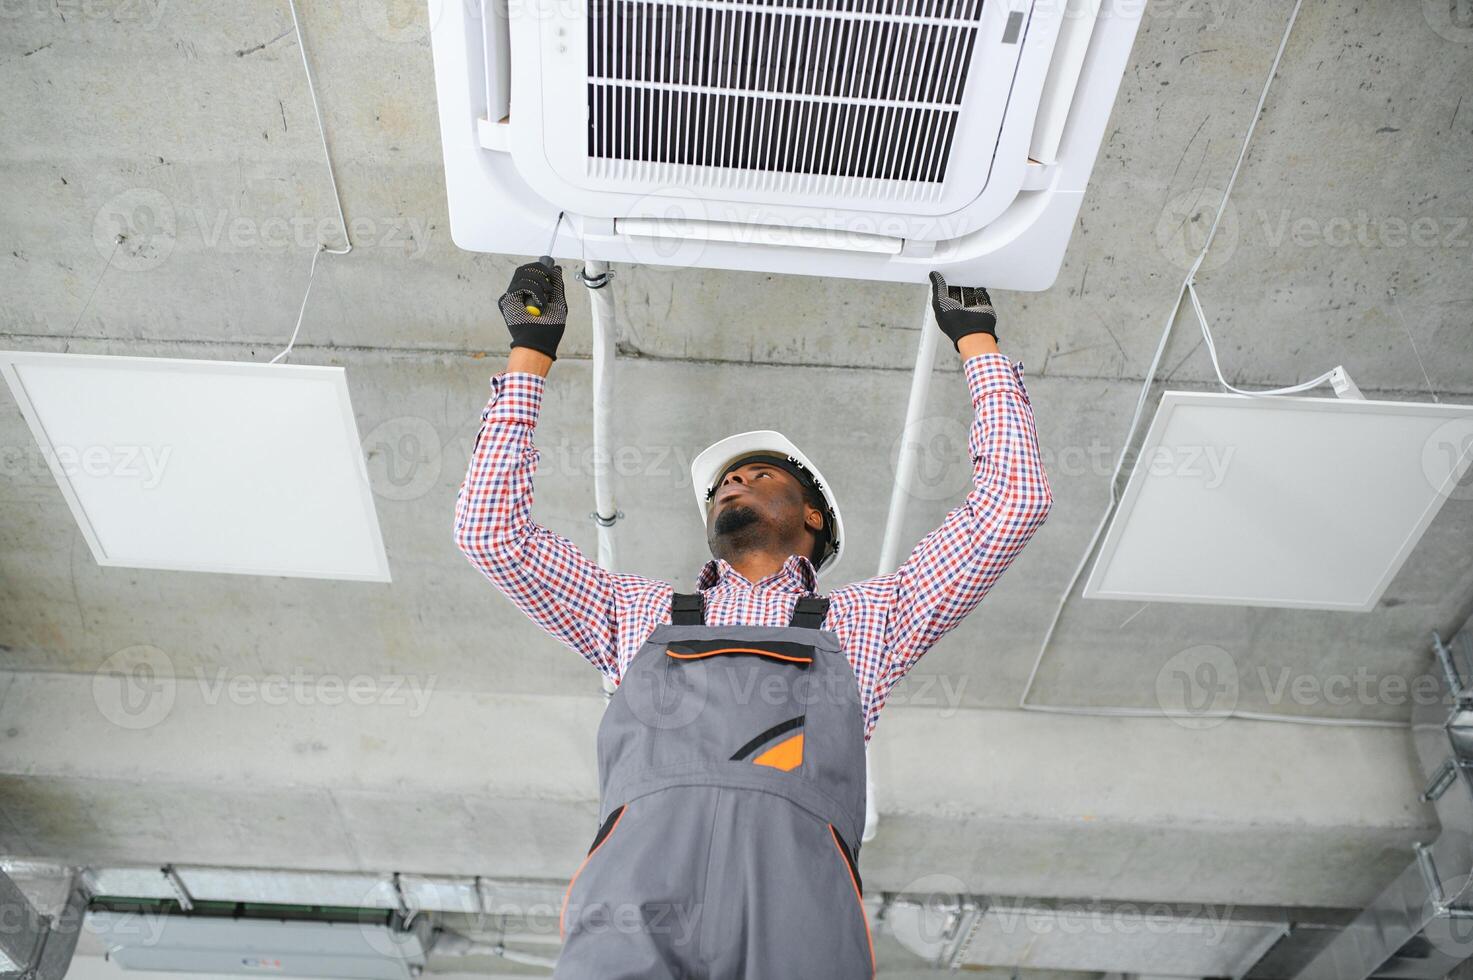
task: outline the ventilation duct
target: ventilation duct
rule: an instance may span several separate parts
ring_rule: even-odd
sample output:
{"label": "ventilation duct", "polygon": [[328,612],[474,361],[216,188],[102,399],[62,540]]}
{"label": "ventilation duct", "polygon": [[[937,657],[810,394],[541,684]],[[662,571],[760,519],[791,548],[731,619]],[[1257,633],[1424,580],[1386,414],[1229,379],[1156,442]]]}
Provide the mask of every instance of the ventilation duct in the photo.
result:
{"label": "ventilation duct", "polygon": [[68,872],[30,883],[33,888],[40,884],[40,890],[53,892],[53,901],[40,907],[5,870],[0,869],[0,977],[17,977],[23,980],[62,980],[71,962],[80,933],[87,896],[75,877]]}
{"label": "ventilation duct", "polygon": [[423,916],[408,924],[397,913],[338,908],[309,908],[238,903],[196,903],[189,912],[175,911],[170,903],[162,904],[130,899],[97,898],[88,914],[88,927],[106,947],[108,958],[127,970],[170,971],[199,976],[214,974],[274,975],[372,980],[410,980],[424,973],[431,928]]}
{"label": "ventilation duct", "polygon": [[1442,828],[1438,837],[1428,845],[1417,844],[1407,868],[1303,970],[1294,980],[1363,980],[1370,977],[1440,979],[1473,956],[1473,781],[1473,633],[1466,627],[1446,646],[1434,635],[1434,649],[1439,665],[1437,698],[1418,698],[1411,729],[1416,758],[1428,782],[1422,800],[1433,802]]}

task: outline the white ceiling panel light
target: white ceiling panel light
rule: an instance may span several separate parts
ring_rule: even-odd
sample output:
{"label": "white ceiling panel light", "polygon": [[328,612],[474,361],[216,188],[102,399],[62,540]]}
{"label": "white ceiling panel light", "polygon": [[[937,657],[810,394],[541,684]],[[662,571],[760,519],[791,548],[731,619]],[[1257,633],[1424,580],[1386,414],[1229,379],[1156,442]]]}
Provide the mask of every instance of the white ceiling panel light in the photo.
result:
{"label": "white ceiling panel light", "polygon": [[1183,602],[1352,611],[1372,610],[1445,501],[1473,494],[1459,483],[1473,460],[1473,406],[1318,398],[1274,397],[1171,391],[1164,394],[1083,592],[1085,598]]}
{"label": "white ceiling panel light", "polygon": [[10,351],[0,353],[0,367],[99,565],[110,566],[389,582],[390,574],[343,368],[336,367]]}
{"label": "white ceiling panel light", "polygon": [[919,282],[935,267],[953,280],[1040,291],[1053,283],[1074,225],[1145,5],[1137,0],[875,0],[869,3],[702,0],[616,0],[582,4],[548,0],[430,0],[432,39],[452,238],[465,250],[540,255],[561,211],[574,232],[557,241],[551,254],[616,261]]}

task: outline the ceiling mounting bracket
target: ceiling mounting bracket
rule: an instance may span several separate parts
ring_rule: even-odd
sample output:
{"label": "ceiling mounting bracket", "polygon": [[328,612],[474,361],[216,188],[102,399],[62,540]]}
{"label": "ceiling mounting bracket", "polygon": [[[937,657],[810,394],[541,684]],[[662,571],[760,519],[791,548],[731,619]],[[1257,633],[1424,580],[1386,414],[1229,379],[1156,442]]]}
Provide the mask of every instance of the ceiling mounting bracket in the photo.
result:
{"label": "ceiling mounting bracket", "polygon": [[164,866],[160,869],[161,873],[175,893],[181,909],[186,912],[192,911],[194,907],[193,898],[182,879],[173,865],[169,864]]}
{"label": "ceiling mounting bracket", "polygon": [[600,289],[604,287],[614,278],[615,274],[613,270],[609,270],[594,276],[589,276],[586,265],[578,271],[578,278],[588,289]]}
{"label": "ceiling mounting bracket", "polygon": [[1452,651],[1442,639],[1439,632],[1432,630],[1433,651],[1442,669],[1451,694],[1461,707],[1473,700],[1473,692],[1464,681],[1463,673],[1458,664]]}
{"label": "ceiling mounting bracket", "polygon": [[1453,905],[1462,892],[1450,898],[1446,895],[1432,855],[1432,848],[1418,841],[1414,846],[1416,861],[1430,896],[1433,912],[1436,917],[1463,920],[1473,919],[1473,910]]}

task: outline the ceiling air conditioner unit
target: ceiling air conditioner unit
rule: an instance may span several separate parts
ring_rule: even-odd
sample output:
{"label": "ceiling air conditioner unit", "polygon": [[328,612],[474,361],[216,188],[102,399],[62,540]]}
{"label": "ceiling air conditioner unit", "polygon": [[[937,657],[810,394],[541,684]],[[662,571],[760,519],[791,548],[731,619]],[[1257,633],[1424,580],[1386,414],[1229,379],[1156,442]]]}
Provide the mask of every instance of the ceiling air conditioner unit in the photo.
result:
{"label": "ceiling air conditioner unit", "polygon": [[1044,290],[1057,275],[1140,20],[1144,0],[429,0],[452,238],[467,250],[532,255],[543,253],[560,211],[569,225],[551,254],[645,263],[918,282],[937,267],[954,280],[1012,289]]}

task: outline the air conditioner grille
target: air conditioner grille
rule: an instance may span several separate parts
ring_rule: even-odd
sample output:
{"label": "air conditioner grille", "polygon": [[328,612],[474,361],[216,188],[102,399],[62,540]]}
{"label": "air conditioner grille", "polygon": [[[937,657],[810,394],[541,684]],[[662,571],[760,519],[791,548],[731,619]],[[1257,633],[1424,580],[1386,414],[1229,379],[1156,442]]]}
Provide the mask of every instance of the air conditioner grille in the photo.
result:
{"label": "air conditioner grille", "polygon": [[593,176],[612,178],[676,178],[694,185],[931,198],[944,179],[984,0],[593,0],[588,26],[588,159]]}

